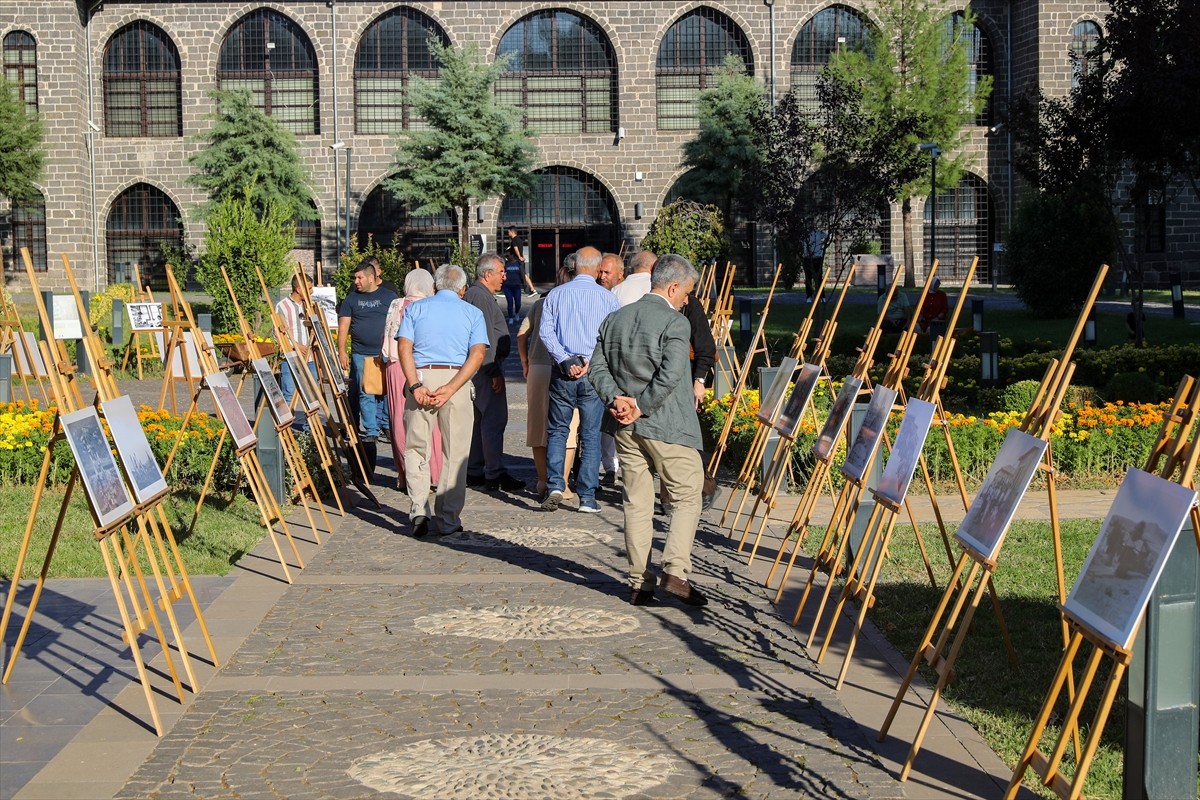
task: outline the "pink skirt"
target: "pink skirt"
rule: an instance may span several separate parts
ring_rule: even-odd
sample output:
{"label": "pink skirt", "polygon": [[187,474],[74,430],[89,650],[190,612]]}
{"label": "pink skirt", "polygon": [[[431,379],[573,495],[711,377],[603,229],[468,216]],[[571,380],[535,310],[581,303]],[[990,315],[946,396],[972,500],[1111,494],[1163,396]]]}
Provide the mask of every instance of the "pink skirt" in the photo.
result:
{"label": "pink skirt", "polygon": [[[402,475],[404,471],[405,430],[403,426],[405,389],[406,381],[400,363],[393,361],[387,363],[385,371],[388,410],[391,427],[391,441],[394,462],[397,466],[397,471]],[[430,481],[438,485],[443,463],[440,431],[435,421],[433,432],[431,452],[429,456]]]}

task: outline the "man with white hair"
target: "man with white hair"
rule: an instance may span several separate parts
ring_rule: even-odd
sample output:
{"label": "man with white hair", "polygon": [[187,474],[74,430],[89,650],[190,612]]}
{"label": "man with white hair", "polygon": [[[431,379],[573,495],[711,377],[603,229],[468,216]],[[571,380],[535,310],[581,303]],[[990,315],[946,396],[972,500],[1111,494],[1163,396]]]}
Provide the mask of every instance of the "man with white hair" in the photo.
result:
{"label": "man with white hair", "polygon": [[[447,535],[462,530],[460,515],[466,500],[466,461],[470,451],[474,411],[470,388],[471,379],[483,363],[490,340],[482,312],[462,299],[467,287],[467,275],[461,267],[444,263],[435,273],[436,294],[408,306],[396,337],[398,359],[405,376],[407,393],[404,415],[406,437],[404,459],[413,536],[422,537],[429,532],[429,516],[436,516],[440,532]],[[443,468],[434,504],[430,505],[429,455],[435,418],[441,433]]]}

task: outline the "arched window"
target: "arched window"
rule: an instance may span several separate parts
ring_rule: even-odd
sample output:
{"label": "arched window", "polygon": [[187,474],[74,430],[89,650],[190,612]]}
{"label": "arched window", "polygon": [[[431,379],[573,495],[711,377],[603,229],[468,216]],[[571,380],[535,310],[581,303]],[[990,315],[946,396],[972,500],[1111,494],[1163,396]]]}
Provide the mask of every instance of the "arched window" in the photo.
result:
{"label": "arched window", "polygon": [[614,252],[618,247],[619,219],[615,202],[606,187],[593,176],[576,169],[559,165],[538,170],[536,187],[528,199],[505,197],[500,211],[499,230],[512,226],[528,236],[529,257],[532,279],[541,282],[553,282],[562,257],[586,245]]}
{"label": "arched window", "polygon": [[[976,23],[969,30],[965,28],[965,18],[962,12],[955,12],[944,20],[944,31],[947,41],[951,41],[960,36],[965,38],[969,73],[968,84],[973,97],[982,76],[994,76],[990,43],[984,31]],[[975,117],[974,124],[978,126],[986,126],[990,124],[992,104],[990,96],[988,101],[979,115]]]}
{"label": "arched window", "polygon": [[1096,71],[1101,66],[1101,57],[1097,50],[1101,42],[1101,31],[1099,25],[1093,21],[1083,20],[1073,25],[1069,56],[1071,61],[1072,77],[1072,88],[1078,87],[1082,80]]}
{"label": "arched window", "polygon": [[497,99],[522,109],[524,126],[537,133],[604,133],[616,131],[618,123],[616,55],[606,34],[590,19],[567,10],[549,10],[534,13],[520,20],[506,32],[499,46],[499,56],[511,55],[508,72],[496,82]]}
{"label": "arched window", "polygon": [[46,211],[44,195],[36,191],[33,195],[13,203],[11,210],[12,230],[12,246],[6,262],[7,270],[17,273],[24,273],[25,269],[20,253],[22,248],[28,248],[34,268],[40,272],[47,271],[48,265],[46,234]]}
{"label": "arched window", "polygon": [[870,54],[872,50],[871,26],[857,11],[841,5],[832,5],[815,14],[801,29],[793,46],[791,61],[791,87],[806,114],[818,112],[817,87],[817,78],[820,72],[831,60],[834,53],[840,51],[862,51]]}
{"label": "arched window", "polygon": [[37,70],[37,43],[29,32],[19,30],[8,33],[3,39],[3,65],[5,78],[16,87],[19,96],[25,103],[29,112],[36,113],[38,109]]}
{"label": "arched window", "polygon": [[724,14],[703,6],[681,17],[665,34],[660,44],[656,61],[657,121],[658,129],[694,129],[698,127],[698,98],[701,91],[713,85],[715,71],[722,66],[727,55],[734,54],[741,58],[749,75],[754,72],[748,39],[738,26]]}
{"label": "arched window", "polygon": [[[976,281],[988,281],[990,274],[991,227],[990,200],[986,183],[974,174],[966,173],[958,185],[937,195],[937,239],[936,256],[939,261],[938,274],[948,281],[963,280],[972,260],[977,255],[980,260],[975,276]],[[924,245],[927,256],[934,252],[931,248],[931,236],[933,203],[926,202],[924,212]]]}
{"label": "arched window", "polygon": [[378,17],[365,32],[359,44],[355,62],[355,118],[356,132],[362,134],[393,134],[419,123],[409,104],[409,85],[411,76],[435,79],[441,69],[428,44],[431,39],[449,47],[449,38],[437,23],[419,11],[405,7],[399,7]]}
{"label": "arched window", "polygon": [[426,263],[431,259],[440,265],[447,257],[449,241],[456,239],[457,231],[454,214],[444,212],[430,216],[414,216],[406,205],[381,184],[371,191],[364,202],[359,216],[357,232],[359,248],[366,248],[369,238],[381,246],[395,248],[404,253],[409,261],[418,260]]}
{"label": "arched window", "polygon": [[249,92],[256,107],[279,121],[288,129],[297,134],[316,134],[320,132],[318,78],[315,54],[309,38],[293,20],[272,9],[258,9],[248,14],[230,28],[221,47],[217,70],[218,87],[224,90],[244,90]]}
{"label": "arched window", "polygon": [[106,136],[178,137],[182,135],[180,56],[174,43],[166,33],[151,23],[139,20],[127,25],[110,39],[105,51],[103,79]]}
{"label": "arched window", "polygon": [[145,182],[130,187],[115,199],[109,213],[106,226],[108,277],[110,283],[129,282],[133,281],[133,265],[138,265],[142,280],[157,288],[165,288],[165,257],[162,251],[163,243],[182,248],[184,231],[179,210],[169,197],[159,189]]}

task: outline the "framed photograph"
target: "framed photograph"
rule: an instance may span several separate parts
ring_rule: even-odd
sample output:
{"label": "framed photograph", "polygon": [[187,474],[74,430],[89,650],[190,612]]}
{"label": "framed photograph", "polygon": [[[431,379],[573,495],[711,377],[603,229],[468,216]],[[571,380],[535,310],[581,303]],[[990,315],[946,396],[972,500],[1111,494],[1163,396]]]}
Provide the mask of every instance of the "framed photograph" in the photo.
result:
{"label": "framed photograph", "polygon": [[265,358],[251,359],[251,365],[264,393],[268,408],[277,427],[290,426],[295,419],[288,402],[285,398],[272,370],[270,365]]}
{"label": "framed photograph", "polygon": [[147,331],[162,330],[164,316],[162,303],[144,302],[128,303],[126,307],[132,331]]}
{"label": "framed photograph", "polygon": [[298,354],[293,351],[284,354],[285,362],[292,374],[294,383],[297,389],[303,409],[309,413],[319,410],[320,406],[318,395],[319,390],[311,373]]}
{"label": "framed photograph", "polygon": [[996,559],[1009,525],[1047,447],[1047,442],[1015,429],[1010,429],[972,504],[955,535],[961,546],[975,553],[985,561],[991,562]]}
{"label": "framed photograph", "polygon": [[[193,380],[199,380],[203,373],[199,358],[198,351],[195,339],[191,331],[183,331],[181,345],[175,348],[171,355],[171,374],[173,378],[182,379],[189,376]],[[210,333],[204,331],[203,335],[210,349],[215,349]],[[184,370],[184,358],[186,358],[187,370],[186,376]]]}
{"label": "framed photograph", "polygon": [[328,329],[318,322],[314,326],[316,333],[316,340],[334,388],[337,393],[341,394],[346,392],[347,388],[340,361],[336,357],[334,344]]}
{"label": "framed photograph", "polygon": [[882,435],[898,394],[896,390],[876,385],[874,389],[864,418],[842,466],[842,472],[844,476],[861,484],[878,451],[882,439]]}
{"label": "framed photograph", "polygon": [[77,462],[78,470],[99,529],[106,529],[130,515],[134,508],[134,503],[124,482],[95,408],[87,407],[60,417],[67,440]]}
{"label": "framed photograph", "polygon": [[914,472],[922,451],[936,408],[934,404],[917,399],[910,399],[888,460],[875,492],[877,497],[881,497],[896,505],[903,503]]}
{"label": "framed photograph", "polygon": [[[38,345],[37,334],[27,331],[20,332],[25,344],[24,348],[15,339],[11,347],[14,358],[15,374],[24,377],[44,377],[48,376],[45,363]],[[27,351],[33,364],[27,363],[26,355]]]}
{"label": "framed photograph", "polygon": [[166,492],[169,488],[129,396],[123,395],[101,404],[106,421],[138,503],[143,504]]}
{"label": "framed photograph", "polygon": [[756,417],[765,424],[772,424],[777,416],[786,390],[797,367],[799,361],[795,358],[787,357],[782,360],[774,375],[771,383],[766,392],[761,395],[760,407]]}
{"label": "framed photograph", "polygon": [[812,448],[812,452],[820,459],[827,462],[831,458],[835,445],[845,428],[853,405],[857,397],[862,385],[861,379],[851,376],[847,376],[841,389],[817,439]]}
{"label": "framed photograph", "polygon": [[205,383],[211,391],[219,413],[231,436],[238,452],[257,444],[257,438],[225,374],[220,372],[204,375]]}
{"label": "framed photograph", "polygon": [[311,296],[315,305],[320,311],[324,319],[325,327],[334,329],[338,328],[336,289],[332,286],[313,286],[311,290]]}
{"label": "framed photograph", "polygon": [[1086,627],[1120,649],[1128,651],[1132,645],[1139,621],[1196,498],[1196,491],[1135,468],[1128,471],[1065,603],[1066,611]]}
{"label": "framed photograph", "polygon": [[774,428],[782,435],[789,439],[794,439],[797,433],[802,416],[809,403],[821,373],[820,367],[806,363],[802,366],[791,393],[774,423]]}
{"label": "framed photograph", "polygon": [[83,338],[82,327],[74,295],[53,295],[51,311],[52,315],[53,337],[60,340],[79,340]]}

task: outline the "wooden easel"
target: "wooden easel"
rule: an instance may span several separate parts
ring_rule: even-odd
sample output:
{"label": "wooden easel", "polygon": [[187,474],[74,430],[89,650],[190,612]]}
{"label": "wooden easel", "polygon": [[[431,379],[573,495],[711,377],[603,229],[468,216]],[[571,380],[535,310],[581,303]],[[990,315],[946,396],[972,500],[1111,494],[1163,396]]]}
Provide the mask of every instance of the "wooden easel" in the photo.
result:
{"label": "wooden easel", "polygon": [[[717,350],[716,368],[728,384],[732,385],[736,373],[740,371],[740,364],[735,350],[732,346],[731,330],[732,326],[733,300],[732,291],[734,278],[737,270],[736,265],[728,264],[720,289],[709,314],[709,325]],[[722,354],[728,354],[729,358],[728,362],[721,358]]]}
{"label": "wooden easel", "polygon": [[715,280],[716,268],[716,260],[714,259],[701,268],[699,281],[695,291],[701,303],[702,308],[707,313],[711,305],[712,297],[712,291]]}
{"label": "wooden easel", "polygon": [[[122,371],[126,369],[132,353],[136,361],[139,380],[143,378],[143,368],[142,345],[144,338],[149,344],[148,353],[158,359],[159,355],[157,339],[153,330],[137,330],[131,332],[125,347],[124,355],[121,366]],[[148,285],[143,286],[141,282],[138,264],[133,264],[134,278],[134,298],[132,302],[154,302],[153,294]],[[164,362],[168,370],[170,365]]]}
{"label": "wooden easel", "polygon": [[[934,713],[941,693],[953,672],[954,666],[983,594],[991,588],[999,551],[990,561],[964,547],[948,583],[879,733],[879,740],[883,741],[921,663],[927,663],[939,676],[899,777],[906,780]],[[1047,476],[1046,480],[1054,550],[1059,604],[1065,603],[1067,590],[1062,559],[1061,529],[1058,514],[1051,441],[1052,428],[1061,415],[1061,405],[1074,371],[1074,365],[1070,360],[1107,273],[1109,265],[1102,265],[1092,286],[1061,358],[1052,360],[1020,428],[1022,432],[1041,438],[1048,443],[1040,467]],[[1065,617],[1061,622],[1064,648],[1070,645],[1071,633]],[[1074,698],[1074,678],[1068,671],[1066,678],[1069,690]],[[1076,742],[1076,753],[1080,751],[1077,730],[1071,730]]]}
{"label": "wooden easel", "polygon": [[[747,517],[738,545],[739,552],[743,549],[751,526],[761,507],[763,512],[756,537],[757,541],[769,520],[771,511],[776,507],[776,498],[784,477],[790,470],[794,440],[794,436],[786,436],[781,432],[778,444],[773,454],[771,463],[760,485],[755,504]],[[822,335],[815,340],[815,347],[806,362],[819,368],[821,377],[819,382],[830,388],[831,394],[832,381],[826,363],[832,344],[837,325],[836,321],[850,284],[853,271],[852,266],[846,276],[836,304],[822,331]],[[802,412],[811,416],[815,427],[820,428],[810,396]],[[778,418],[781,410],[773,410],[773,417]],[[736,514],[731,529],[736,526],[738,518]],[[764,450],[769,435],[768,431],[763,443]],[[831,482],[828,486],[831,497],[833,493]],[[748,490],[743,496],[743,504],[748,494]],[[752,555],[747,563],[752,563]],[[739,505],[738,516],[742,509]]]}
{"label": "wooden easel", "polygon": [[[9,353],[13,356],[12,375],[18,379],[28,405],[33,406],[34,398],[27,381],[31,378],[36,382],[42,402],[48,403],[50,398],[42,379],[43,375],[39,374],[34,351],[25,335],[17,307],[8,294],[4,285],[0,285],[0,353]],[[0,273],[0,283],[4,280]],[[27,376],[25,367],[30,372]]]}
{"label": "wooden easel", "polygon": [[707,475],[715,478],[726,449],[729,436],[738,410],[741,405],[746,382],[750,374],[755,357],[760,353],[764,355],[767,366],[770,366],[770,356],[765,344],[764,332],[773,297],[782,267],[782,262],[777,267],[773,281],[760,316],[759,322],[743,360],[736,382],[733,386],[728,414],[705,471]]}
{"label": "wooden easel", "polygon": [[[192,333],[192,344],[197,354],[197,360],[203,368],[204,360],[199,358],[199,352],[208,349],[203,333],[191,320],[184,318],[182,307],[187,304],[189,317],[190,308],[173,276],[171,266],[167,265],[171,315],[167,317],[167,305],[164,304],[164,327],[165,337],[163,351],[164,376],[158,406],[164,410],[167,397],[169,391],[171,413],[178,414],[175,390],[177,382],[182,380],[187,383],[189,396],[195,398],[199,390],[197,384],[202,384],[202,375],[192,375],[191,365],[185,333]],[[174,375],[174,361],[177,356],[180,361],[183,378]]]}
{"label": "wooden easel", "polygon": [[[184,701],[184,690],[155,608],[160,606],[167,616],[193,693],[198,687],[172,604],[182,596],[181,586],[186,588],[215,664],[215,652],[173,538],[169,538],[179,574],[177,581],[158,523],[163,493],[140,505],[132,504],[130,510],[118,518],[101,525],[102,514],[94,507],[90,494],[87,498],[94,522],[95,532],[124,628],[124,639],[129,645],[157,734],[162,736],[163,730],[137,639],[149,624],[153,627],[180,703]],[[54,364],[49,381],[57,408],[52,436],[45,453],[3,616],[0,620],[0,639],[4,634],[11,614],[20,575],[26,559],[54,448],[65,436],[62,415],[86,409],[74,377],[75,366],[67,359],[63,343],[53,339],[40,345],[47,364]],[[3,677],[5,684],[10,679],[46,580],[79,470],[77,463],[68,480],[48,549],[24,620]],[[97,377],[98,401],[108,394],[117,397],[111,375],[111,363],[89,322],[66,255],[62,258],[81,316],[83,339]],[[21,250],[44,329],[51,330],[50,318],[37,287],[36,275],[27,248]],[[159,603],[152,598],[141,564],[143,559],[150,565],[159,593]],[[137,520],[138,534],[131,534],[129,523]],[[165,571],[172,588],[168,589],[163,577]]]}
{"label": "wooden easel", "polygon": [[[755,419],[755,434],[733,486],[743,486],[742,499],[734,518],[739,516],[746,500],[757,484],[760,460],[769,437],[770,430],[780,409],[765,409],[761,408]],[[784,363],[790,360],[795,367],[803,360],[817,306],[813,304],[798,330],[793,336],[793,343]],[[731,491],[719,524],[725,526],[736,492]],[[822,278],[820,286],[823,291],[830,274],[828,271]],[[762,386],[760,390],[760,404],[764,399],[768,387]],[[726,427],[732,427],[733,409],[732,405]],[[827,320],[825,333],[831,323]],[[791,374],[783,379],[790,380]],[[844,285],[843,295],[846,289]]]}
{"label": "wooden easel", "polygon": [[[1060,799],[1073,800],[1079,798],[1124,673],[1132,658],[1131,651],[1098,635],[1073,616],[1065,605],[1059,604],[1072,633],[1048,694],[1035,721],[1030,737],[1004,796],[1006,800],[1015,796],[1027,769],[1031,768]],[[1195,489],[1195,477],[1200,454],[1200,436],[1188,444],[1200,416],[1200,386],[1192,376],[1185,375],[1180,383],[1170,408],[1165,414],[1161,430],[1143,471],[1177,483],[1186,488]],[[1073,779],[1059,771],[1071,731],[1079,731],[1079,719],[1101,663],[1107,660],[1111,663],[1100,689],[1098,706],[1087,733],[1086,746],[1077,759]],[[1039,751],[1039,744],[1055,708],[1059,705],[1064,685],[1074,672],[1074,663],[1085,640],[1092,648],[1060,733],[1049,756]],[[1190,514],[1192,527],[1200,543],[1200,507],[1193,504]]]}
{"label": "wooden easel", "polygon": [[[251,442],[236,452],[241,470],[240,474],[245,477],[259,511],[260,518],[276,552],[286,581],[291,584],[292,577],[273,527],[278,523],[296,559],[298,567],[303,569],[304,563],[283,514],[272,493],[255,450],[256,442]],[[219,371],[215,355],[202,336],[193,316],[190,305],[184,298],[171,269],[167,267],[166,274],[173,305],[182,315],[182,319],[190,329],[197,346],[197,355],[203,374],[213,374]],[[215,449],[213,459],[203,484],[189,531],[194,528],[217,465],[224,442],[229,435],[229,422],[225,419],[222,405],[213,400],[216,411],[225,424]],[[199,395],[206,388],[206,381],[201,380],[190,401],[176,443],[167,459],[168,469],[192,416],[198,408]],[[316,531],[312,525],[314,536]]]}

